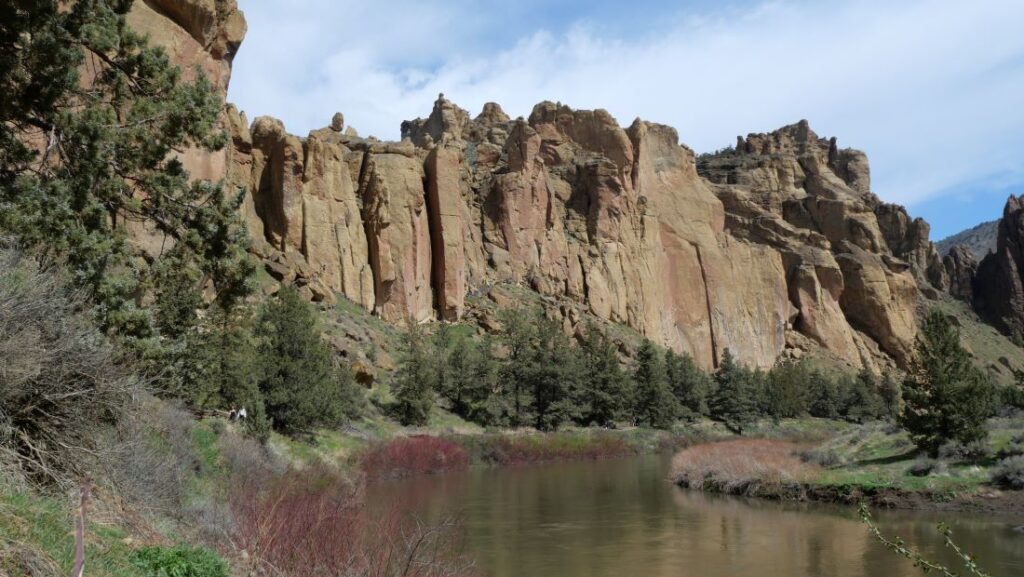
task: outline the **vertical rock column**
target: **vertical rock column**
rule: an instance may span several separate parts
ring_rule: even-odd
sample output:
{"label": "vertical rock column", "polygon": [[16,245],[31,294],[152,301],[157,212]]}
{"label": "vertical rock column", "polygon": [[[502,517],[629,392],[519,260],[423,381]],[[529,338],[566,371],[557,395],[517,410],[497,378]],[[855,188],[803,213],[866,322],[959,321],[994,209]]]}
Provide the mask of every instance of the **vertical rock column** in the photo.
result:
{"label": "vertical rock column", "polygon": [[461,187],[460,165],[462,154],[457,148],[438,146],[429,153],[426,163],[427,187],[427,198],[431,235],[433,279],[438,313],[444,320],[457,320],[463,315],[467,287],[466,242],[466,228],[469,218],[468,210],[463,199]]}
{"label": "vertical rock column", "polygon": [[431,243],[424,189],[424,164],[418,157],[395,153],[368,153],[361,185],[361,195],[364,201],[363,217],[366,227],[370,261],[374,274],[376,311],[385,320],[392,323],[423,322],[433,317],[433,292],[431,286]]}

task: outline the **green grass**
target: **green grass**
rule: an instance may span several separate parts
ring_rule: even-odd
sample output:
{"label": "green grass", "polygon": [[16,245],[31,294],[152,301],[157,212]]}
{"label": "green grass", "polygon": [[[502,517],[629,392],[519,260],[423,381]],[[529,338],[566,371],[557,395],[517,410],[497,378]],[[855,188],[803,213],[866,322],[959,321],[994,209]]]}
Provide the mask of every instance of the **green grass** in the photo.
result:
{"label": "green grass", "polygon": [[[31,558],[39,559],[36,563],[58,570],[62,574],[69,574],[72,568],[74,551],[73,515],[76,504],[49,497],[42,497],[0,486],[0,574],[21,575],[20,559]],[[117,527],[89,522],[87,526],[86,541],[87,575],[98,577],[111,576],[125,577],[145,575],[131,561],[133,548],[124,531]]]}
{"label": "green grass", "polygon": [[[998,460],[992,457],[973,462],[944,459],[945,471],[921,477],[909,474],[909,470],[920,454],[906,433],[882,422],[859,426],[852,426],[816,447],[819,452],[832,452],[841,464],[824,469],[814,483],[835,486],[853,486],[872,489],[887,488],[935,493],[961,493],[975,491],[990,481],[993,467]],[[987,442],[992,455],[996,454],[1024,431],[1016,420],[994,419],[989,422],[990,434]]]}

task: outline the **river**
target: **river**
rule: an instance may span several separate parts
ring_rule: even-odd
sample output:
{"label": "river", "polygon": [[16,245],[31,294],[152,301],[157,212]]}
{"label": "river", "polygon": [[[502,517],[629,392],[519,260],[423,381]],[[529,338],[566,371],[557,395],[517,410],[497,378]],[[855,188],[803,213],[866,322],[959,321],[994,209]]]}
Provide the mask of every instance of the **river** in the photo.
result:
{"label": "river", "polygon": [[[829,577],[901,577],[922,574],[872,540],[852,508],[817,504],[785,504],[704,494],[676,487],[668,481],[669,459],[654,456],[507,468],[476,468],[463,472],[383,482],[369,487],[368,498],[373,507],[398,507],[430,522],[457,515],[465,528],[464,549],[488,577]],[[878,513],[878,524],[887,535],[897,534],[932,558],[953,562],[934,526],[941,520],[951,525],[959,545],[979,558],[981,566],[995,577],[1024,576],[1024,532],[1022,518],[945,513],[897,511]]]}

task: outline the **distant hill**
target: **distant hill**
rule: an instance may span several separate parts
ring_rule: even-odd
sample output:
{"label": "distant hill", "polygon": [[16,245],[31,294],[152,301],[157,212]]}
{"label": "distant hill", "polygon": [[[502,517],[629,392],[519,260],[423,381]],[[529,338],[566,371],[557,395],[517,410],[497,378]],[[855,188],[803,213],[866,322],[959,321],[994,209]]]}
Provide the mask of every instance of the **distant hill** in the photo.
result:
{"label": "distant hill", "polygon": [[976,261],[980,262],[989,252],[995,250],[998,230],[999,219],[982,223],[974,227],[951,236],[937,242],[936,246],[940,254],[944,256],[955,246],[964,245],[970,250]]}

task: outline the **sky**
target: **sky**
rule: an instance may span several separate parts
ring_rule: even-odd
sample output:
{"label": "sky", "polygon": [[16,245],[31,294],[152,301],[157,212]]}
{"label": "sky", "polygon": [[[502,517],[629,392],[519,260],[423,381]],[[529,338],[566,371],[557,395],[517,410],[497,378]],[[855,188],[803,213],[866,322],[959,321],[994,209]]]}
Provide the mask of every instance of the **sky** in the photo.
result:
{"label": "sky", "polygon": [[873,191],[886,201],[899,203],[930,222],[935,240],[1000,216],[1008,194],[1024,194],[1024,0],[631,0],[239,0],[250,29],[235,61],[229,96],[251,119],[265,114],[281,118],[290,132],[300,134],[327,125],[338,110],[362,134],[397,140],[402,120],[428,116],[439,92],[475,115],[487,101],[499,102],[510,116],[528,116],[534,104],[547,99],[583,109],[605,108],[625,126],[637,117],[677,127],[682,142],[702,153],[733,144],[737,135],[769,131],[805,118],[820,136],[837,136],[840,146],[865,150],[871,162]]}

